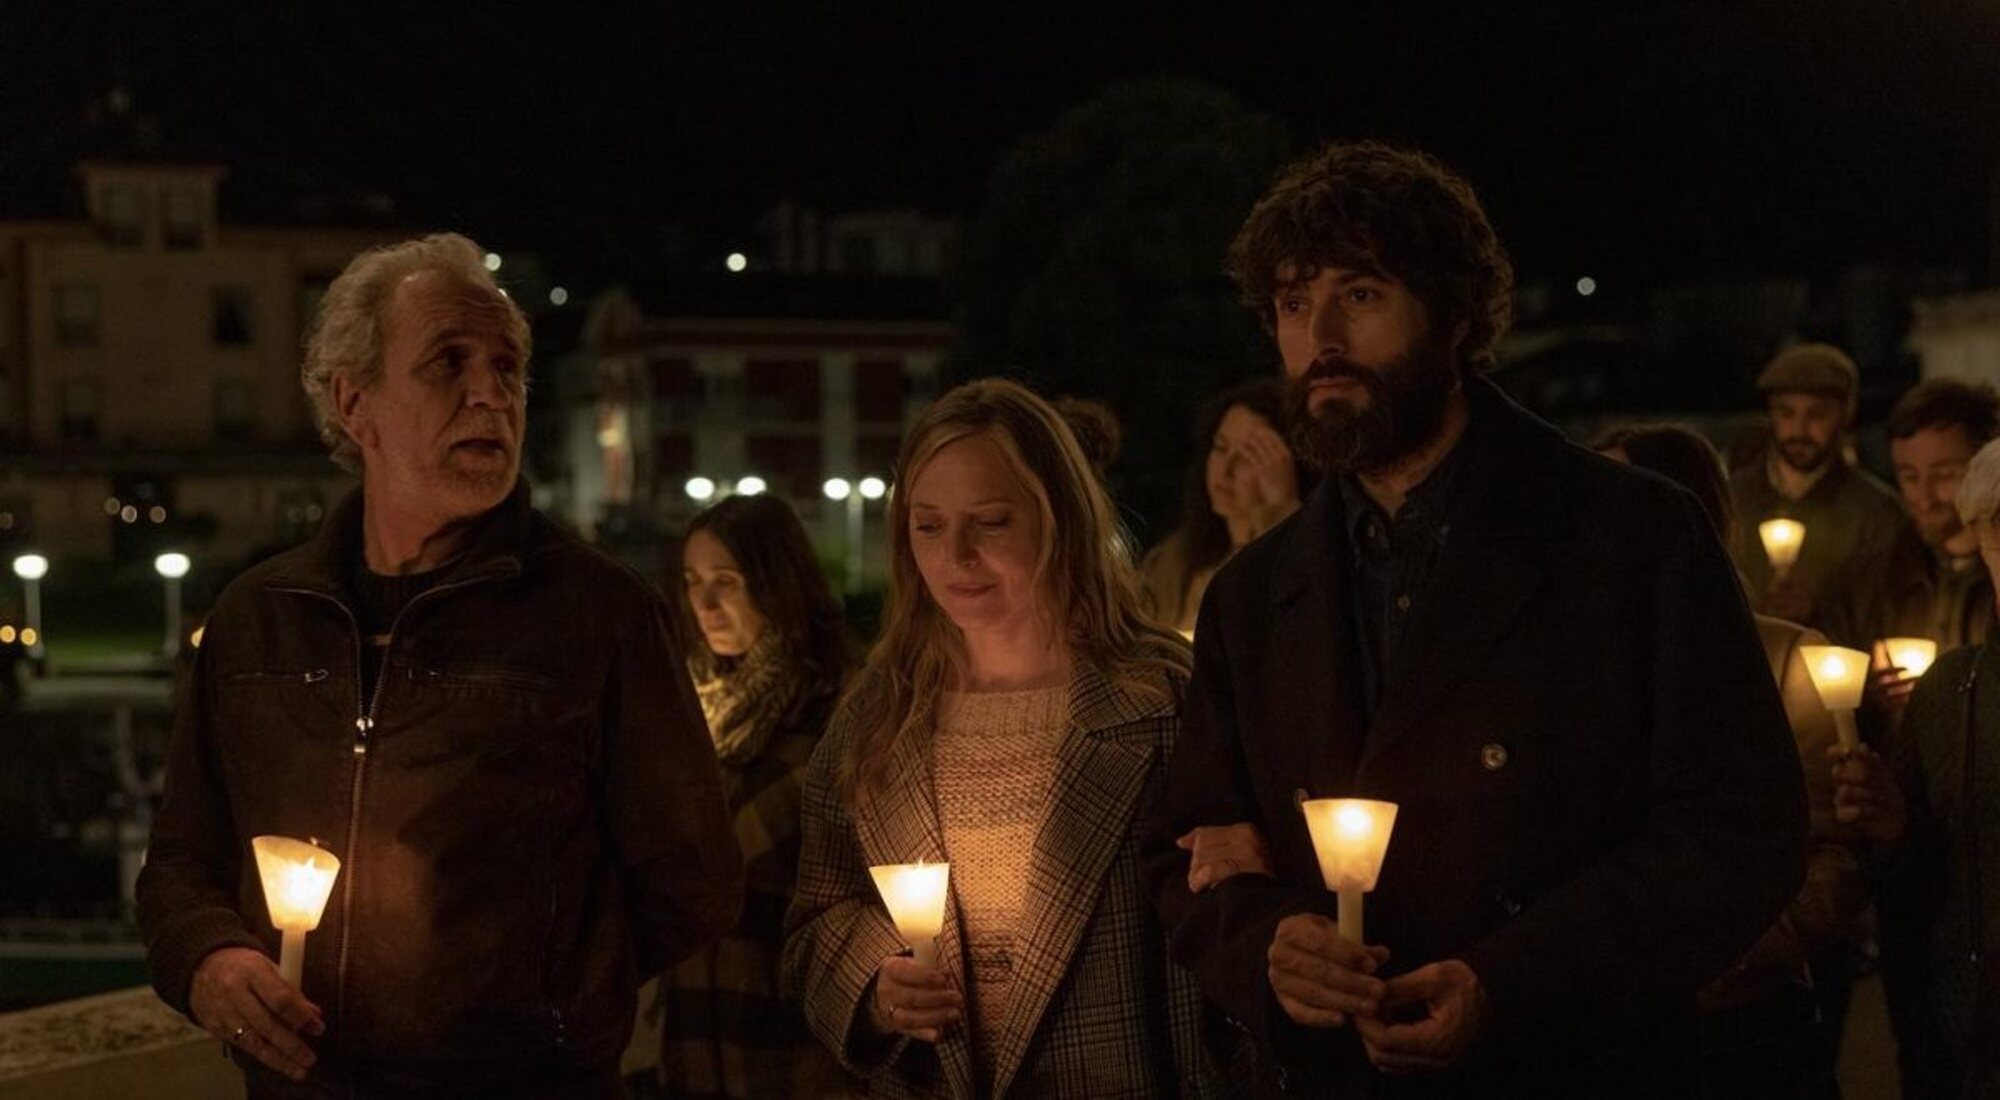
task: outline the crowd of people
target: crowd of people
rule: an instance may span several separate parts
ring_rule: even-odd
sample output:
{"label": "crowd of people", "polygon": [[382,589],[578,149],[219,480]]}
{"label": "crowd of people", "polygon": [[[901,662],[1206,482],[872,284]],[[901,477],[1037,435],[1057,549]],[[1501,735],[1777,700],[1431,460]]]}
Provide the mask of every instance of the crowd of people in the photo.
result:
{"label": "crowd of people", "polygon": [[[1486,376],[1511,315],[1513,270],[1469,183],[1424,154],[1366,143],[1331,145],[1290,166],[1248,216],[1225,262],[1276,345],[1281,369],[1204,405],[1180,524],[1136,563],[1104,474],[1118,434],[1103,410],[992,378],[956,387],[917,417],[896,460],[881,633],[863,655],[790,507],[771,496],[729,496],[688,523],[667,596],[538,515],[518,474],[530,334],[467,240],[446,234],[364,254],[330,287],[309,344],[303,378],[331,451],[362,480],[313,541],[239,577],[218,602],[185,697],[138,901],[157,990],[226,1045],[255,1097],[620,1096],[619,1056],[641,1009],[658,1032],[666,1096],[1831,1096],[1852,980],[1878,947],[1907,1096],[1996,1095],[2000,1074],[2000,836],[2000,653],[1990,652],[2000,534],[2000,394],[1942,379],[1908,392],[1888,420],[1895,490],[1865,474],[1848,451],[1859,372],[1835,347],[1790,347],[1763,371],[1770,445],[1733,475],[1704,437],[1674,426],[1634,426],[1581,446],[1520,408]],[[299,980],[285,978],[249,841],[267,833],[313,840],[343,861]],[[1301,806],[1331,796],[1394,802],[1396,828],[1360,933],[1346,930]],[[950,887],[934,950],[914,951],[883,903],[871,867],[945,863]],[[1817,692],[1806,647],[1831,642],[1875,654],[1854,745]],[[1775,517],[1805,525],[1797,562],[1774,569],[1757,527]],[[1895,665],[1886,638],[1927,637],[1942,655],[1925,675]]]}

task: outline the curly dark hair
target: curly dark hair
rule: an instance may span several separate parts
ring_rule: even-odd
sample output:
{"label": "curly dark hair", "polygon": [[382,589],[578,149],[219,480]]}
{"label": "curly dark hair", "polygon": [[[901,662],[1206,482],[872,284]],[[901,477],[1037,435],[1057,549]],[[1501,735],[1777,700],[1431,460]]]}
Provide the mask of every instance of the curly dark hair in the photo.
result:
{"label": "curly dark hair", "polygon": [[1457,357],[1463,371],[1482,372],[1494,366],[1494,346],[1511,321],[1514,270],[1470,184],[1431,155],[1375,142],[1334,143],[1284,168],[1268,193],[1255,205],[1229,248],[1227,271],[1240,287],[1243,304],[1261,317],[1268,331],[1275,325],[1273,302],[1281,266],[1292,265],[1297,280],[1309,280],[1322,267],[1331,266],[1399,279],[1427,306],[1432,324],[1443,334],[1465,326]]}
{"label": "curly dark hair", "polygon": [[2000,434],[2000,394],[1989,383],[1975,383],[1953,378],[1938,377],[1921,382],[1902,395],[1891,410],[1886,425],[1888,434],[1893,441],[1907,439],[1922,430],[1960,426],[1974,451]]}

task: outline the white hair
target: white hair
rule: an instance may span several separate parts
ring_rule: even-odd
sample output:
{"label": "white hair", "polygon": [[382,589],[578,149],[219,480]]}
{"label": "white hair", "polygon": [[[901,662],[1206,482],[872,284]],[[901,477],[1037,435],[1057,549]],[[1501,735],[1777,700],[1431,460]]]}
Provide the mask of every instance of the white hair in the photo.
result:
{"label": "white hair", "polygon": [[322,440],[329,446],[333,460],[348,471],[360,471],[360,450],[342,427],[334,401],[334,379],[343,375],[360,388],[374,385],[383,368],[383,313],[393,288],[405,277],[421,271],[437,271],[469,287],[488,291],[507,307],[511,337],[518,343],[524,372],[532,345],[528,323],[518,306],[502,292],[484,265],[484,250],[462,234],[440,233],[368,250],[355,257],[327,289],[305,343],[301,377]]}
{"label": "white hair", "polygon": [[2000,438],[1983,445],[1972,459],[1961,482],[1956,498],[1956,504],[1961,520],[1968,525],[1991,519],[2000,511]]}

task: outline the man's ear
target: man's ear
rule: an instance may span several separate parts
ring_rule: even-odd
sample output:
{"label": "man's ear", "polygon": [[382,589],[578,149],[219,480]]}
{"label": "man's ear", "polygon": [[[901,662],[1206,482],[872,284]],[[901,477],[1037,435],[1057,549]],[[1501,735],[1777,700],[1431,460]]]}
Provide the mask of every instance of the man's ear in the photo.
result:
{"label": "man's ear", "polygon": [[366,401],[367,388],[355,384],[347,373],[339,373],[333,377],[333,397],[336,414],[342,429],[358,448],[366,450],[372,441],[373,428]]}

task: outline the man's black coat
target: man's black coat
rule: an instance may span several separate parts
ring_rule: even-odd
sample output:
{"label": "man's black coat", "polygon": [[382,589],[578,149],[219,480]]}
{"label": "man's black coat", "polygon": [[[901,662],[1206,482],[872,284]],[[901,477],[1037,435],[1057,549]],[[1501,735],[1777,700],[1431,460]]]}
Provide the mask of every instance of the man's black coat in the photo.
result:
{"label": "man's black coat", "polygon": [[[1207,994],[1248,1031],[1295,1092],[1336,1086],[1342,1095],[1679,1092],[1687,1080],[1692,994],[1729,965],[1771,921],[1801,883],[1806,817],[1800,767],[1752,620],[1726,556],[1691,495],[1572,445],[1481,379],[1467,384],[1475,430],[1447,540],[1373,720],[1366,716],[1352,592],[1353,557],[1335,478],[1327,478],[1297,514],[1233,558],[1212,582],[1199,618],[1195,673],[1150,869],[1177,959],[1197,973]],[[1290,1022],[1269,988],[1266,953],[1279,920],[1299,911],[1333,913],[1296,800],[1303,796],[1388,799],[1401,807],[1378,887],[1367,899],[1367,940],[1390,948],[1389,975],[1455,957],[1473,967],[1491,1000],[1486,1032],[1471,1056],[1448,1075],[1391,1079],[1374,1074],[1353,1031],[1308,1031]],[[1195,825],[1254,822],[1269,839],[1279,878],[1241,875],[1195,897],[1185,891],[1186,858],[1171,839]]]}

